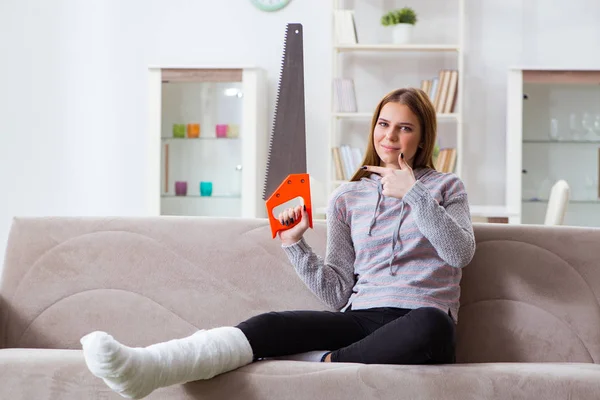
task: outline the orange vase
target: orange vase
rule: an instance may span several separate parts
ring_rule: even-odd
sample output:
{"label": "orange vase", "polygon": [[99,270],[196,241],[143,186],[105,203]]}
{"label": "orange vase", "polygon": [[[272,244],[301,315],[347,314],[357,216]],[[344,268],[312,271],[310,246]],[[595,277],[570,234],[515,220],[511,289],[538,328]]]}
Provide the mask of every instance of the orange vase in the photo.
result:
{"label": "orange vase", "polygon": [[188,138],[198,138],[200,135],[200,125],[196,123],[187,124],[187,134]]}

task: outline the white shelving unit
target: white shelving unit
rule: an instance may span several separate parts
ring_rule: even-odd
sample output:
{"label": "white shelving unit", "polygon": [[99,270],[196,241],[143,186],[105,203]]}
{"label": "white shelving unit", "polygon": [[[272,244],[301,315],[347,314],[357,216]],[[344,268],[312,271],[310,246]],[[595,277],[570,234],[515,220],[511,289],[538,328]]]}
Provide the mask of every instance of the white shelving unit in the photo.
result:
{"label": "white shelving unit", "polygon": [[[364,70],[368,71],[370,64],[375,68],[379,68],[377,57],[388,58],[392,57],[400,62],[409,53],[413,56],[421,54],[425,55],[437,65],[429,69],[436,72],[442,69],[447,69],[447,55],[454,57],[452,69],[458,70],[457,99],[453,113],[438,115],[438,125],[451,125],[455,127],[450,137],[443,137],[438,131],[438,140],[450,142],[457,151],[457,159],[455,173],[460,176],[463,169],[463,133],[462,118],[464,59],[465,0],[455,0],[454,36],[456,40],[449,43],[430,42],[405,44],[381,43],[374,40],[366,40],[363,44],[361,28],[361,15],[358,15],[355,7],[369,7],[369,24],[379,24],[380,17],[388,11],[407,5],[414,8],[419,16],[422,2],[415,1],[389,8],[372,9],[373,4],[349,0],[333,0],[333,11],[344,9],[354,10],[358,40],[356,44],[339,44],[336,35],[335,18],[332,33],[332,81],[336,78],[354,78],[343,73],[344,65],[343,57],[349,55],[358,59]],[[359,123],[364,129],[364,143],[359,144],[361,148],[365,148],[368,131],[368,125],[372,117],[372,112],[360,108],[354,113],[337,112],[332,93],[330,136],[329,134],[328,175],[327,188],[328,194],[345,181],[337,180],[335,174],[335,163],[330,149],[345,143],[347,139],[342,124]],[[422,79],[430,79],[432,75],[423,75],[417,78],[398,79],[390,84],[377,98],[381,98],[385,93],[400,87],[420,87]],[[316,208],[318,213],[324,214],[325,205]],[[444,136],[448,135],[449,126],[444,126]],[[356,94],[357,98],[363,94],[357,87]],[[446,1],[438,0],[443,7]],[[376,107],[376,100],[370,107]],[[428,23],[420,21],[416,24]],[[442,60],[437,60],[438,54]]]}
{"label": "white shelving unit", "polygon": [[[148,166],[146,184],[146,195],[149,215],[169,215],[239,217],[249,218],[266,216],[262,193],[267,153],[268,131],[265,72],[260,68],[236,66],[156,66],[148,69],[149,116],[147,150]],[[174,137],[174,124],[186,125],[185,137]],[[187,182],[187,194],[176,193],[175,181]],[[211,182],[212,194],[201,193],[200,182]],[[200,135],[190,134],[187,125],[196,123],[200,126]],[[217,134],[217,125],[227,126],[227,135]]]}
{"label": "white shelving unit", "polygon": [[510,222],[528,224],[543,224],[548,202],[551,186],[560,179],[565,180],[570,186],[570,198],[564,224],[579,226],[600,226],[600,186],[598,182],[600,171],[600,70],[579,68],[573,69],[538,67],[516,67],[510,69],[508,75],[506,157],[507,196],[506,202],[513,215]]}

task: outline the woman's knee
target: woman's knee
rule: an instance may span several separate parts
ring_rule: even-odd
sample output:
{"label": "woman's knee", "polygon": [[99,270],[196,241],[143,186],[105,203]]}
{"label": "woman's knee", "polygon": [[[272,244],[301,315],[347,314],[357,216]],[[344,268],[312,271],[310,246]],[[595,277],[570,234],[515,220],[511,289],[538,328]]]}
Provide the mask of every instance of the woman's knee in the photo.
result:
{"label": "woman's knee", "polygon": [[282,335],[273,335],[273,332],[277,332],[281,331],[285,323],[285,317],[278,312],[268,312],[251,317],[235,326],[241,330],[249,342],[254,354],[254,359],[265,357],[272,356],[271,351],[276,355],[280,351]]}
{"label": "woman's knee", "polygon": [[450,334],[454,332],[454,322],[449,314],[437,308],[431,307],[423,307],[411,311],[408,315],[424,330],[424,333],[443,333]]}
{"label": "woman's knee", "polygon": [[455,338],[456,331],[454,322],[450,315],[439,309],[431,307],[425,307],[411,311],[411,318],[415,319],[415,326],[419,331],[421,338],[427,343],[428,353],[432,363],[449,363],[454,362]]}
{"label": "woman's knee", "polygon": [[268,313],[259,314],[248,319],[238,324],[237,327],[249,338],[254,338],[258,336],[262,336],[265,331],[281,323],[284,317],[281,316],[279,312],[266,312]]}

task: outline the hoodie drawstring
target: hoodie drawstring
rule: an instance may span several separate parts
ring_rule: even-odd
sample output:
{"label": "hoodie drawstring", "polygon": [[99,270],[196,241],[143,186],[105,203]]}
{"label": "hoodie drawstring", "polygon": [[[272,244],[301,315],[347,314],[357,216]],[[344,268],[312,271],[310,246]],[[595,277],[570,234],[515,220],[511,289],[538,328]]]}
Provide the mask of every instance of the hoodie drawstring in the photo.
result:
{"label": "hoodie drawstring", "polygon": [[377,214],[381,199],[383,187],[380,180],[377,182],[378,188],[377,186],[378,191],[378,195],[376,204],[372,219],[369,227],[368,234],[370,237],[372,229],[375,223]]}
{"label": "hoodie drawstring", "polygon": [[[400,242],[398,240],[400,232],[401,223],[404,211],[404,202],[405,201],[401,200],[401,206],[399,219],[393,234],[392,241],[392,247],[388,265],[389,265],[390,273],[392,276],[396,275],[398,268],[396,268],[395,272],[393,269],[393,264],[392,266],[394,256],[394,252],[396,244],[396,243]],[[400,244],[401,246],[401,241]]]}
{"label": "hoodie drawstring", "polygon": [[[393,266],[394,252],[396,245],[399,241],[398,240],[400,231],[401,223],[403,217],[404,211],[404,202],[405,201],[401,200],[401,204],[400,215],[396,226],[393,232],[392,237],[391,254],[388,261],[388,265],[390,270],[390,275],[395,275],[398,270],[394,271]],[[375,225],[377,215],[379,211],[379,207],[381,202],[383,186],[382,187],[381,181],[377,181],[378,189],[378,195],[376,204],[372,219],[369,227],[368,234],[370,237],[373,226]]]}

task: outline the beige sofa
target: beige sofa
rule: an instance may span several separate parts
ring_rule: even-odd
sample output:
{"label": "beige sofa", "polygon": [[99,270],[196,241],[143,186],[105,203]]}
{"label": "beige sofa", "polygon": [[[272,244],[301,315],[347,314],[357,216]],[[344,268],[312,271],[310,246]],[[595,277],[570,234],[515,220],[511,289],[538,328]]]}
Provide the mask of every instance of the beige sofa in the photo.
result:
{"label": "beige sofa", "polygon": [[[142,346],[190,334],[199,328],[234,324],[252,315],[271,310],[324,309],[320,302],[304,287],[271,234],[265,220],[246,220],[165,217],[153,218],[15,218],[10,234],[1,284],[0,367],[0,399],[46,400],[121,399],[87,371],[80,350],[79,338],[92,330],[106,330],[127,345]],[[464,269],[462,304],[459,320],[457,365],[427,366],[400,366],[261,361],[210,380],[165,388],[154,392],[148,399],[510,399],[600,399],[600,317],[600,230],[576,228],[482,224],[475,226],[478,248],[473,262]],[[325,225],[318,221],[306,237],[317,253],[324,253]]]}

